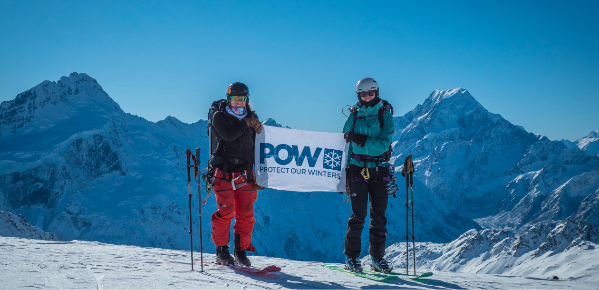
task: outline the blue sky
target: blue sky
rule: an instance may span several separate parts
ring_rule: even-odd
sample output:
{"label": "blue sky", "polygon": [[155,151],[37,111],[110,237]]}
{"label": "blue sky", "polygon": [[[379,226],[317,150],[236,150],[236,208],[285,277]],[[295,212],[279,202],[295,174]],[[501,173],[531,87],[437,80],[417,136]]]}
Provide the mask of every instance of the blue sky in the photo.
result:
{"label": "blue sky", "polygon": [[296,129],[333,132],[340,132],[345,118],[341,113],[342,106],[355,103],[355,82],[362,77],[373,77],[380,83],[382,97],[394,104],[396,115],[402,115],[424,101],[434,89],[466,88],[486,108],[533,133],[546,135],[551,139],[578,139],[599,128],[599,1],[314,1],[93,1],[20,1],[2,0],[0,6],[0,101],[12,100],[20,93],[46,80],[54,81],[73,72],[86,73],[95,78],[109,95],[128,112],[156,122],[170,115],[188,123],[206,118],[207,108],[213,100],[224,97],[227,84],[237,81],[245,82],[250,88],[252,105],[262,119],[269,117]]}

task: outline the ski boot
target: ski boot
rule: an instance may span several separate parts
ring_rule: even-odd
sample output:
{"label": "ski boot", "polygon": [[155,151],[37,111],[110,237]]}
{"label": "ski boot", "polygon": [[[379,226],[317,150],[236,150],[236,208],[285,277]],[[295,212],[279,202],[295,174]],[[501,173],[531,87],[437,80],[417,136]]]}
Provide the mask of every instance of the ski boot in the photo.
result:
{"label": "ski boot", "polygon": [[347,257],[346,261],[345,270],[347,270],[353,272],[362,272],[363,270],[360,260],[356,259],[358,258],[353,258]]}
{"label": "ski boot", "polygon": [[251,262],[248,258],[245,250],[235,250],[234,253],[236,263],[242,265],[250,267],[251,266]]}
{"label": "ski boot", "polygon": [[235,262],[234,258],[230,255],[227,244],[224,246],[217,246],[216,249],[216,262],[217,264],[228,265],[234,264]]}
{"label": "ski boot", "polygon": [[241,238],[240,234],[236,233],[234,235],[234,254],[236,263],[246,266],[250,267],[251,266],[251,262],[250,261],[247,257],[246,252],[245,250],[241,250]]}
{"label": "ski boot", "polygon": [[372,257],[372,262],[371,266],[373,271],[378,272],[388,273],[392,271],[393,267],[388,264],[384,257],[378,258],[376,258]]}

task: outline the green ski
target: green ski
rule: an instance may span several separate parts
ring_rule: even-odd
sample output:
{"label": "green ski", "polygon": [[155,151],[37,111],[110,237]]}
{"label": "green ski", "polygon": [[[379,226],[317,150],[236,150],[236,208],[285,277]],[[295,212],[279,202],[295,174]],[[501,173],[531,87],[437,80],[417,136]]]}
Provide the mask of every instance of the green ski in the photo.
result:
{"label": "green ski", "polygon": [[[371,274],[364,273],[360,272],[356,272],[348,271],[341,267],[331,264],[324,264],[322,265],[332,270],[349,273],[357,276],[375,281],[380,282],[384,282],[386,283],[390,281],[390,280],[394,280],[398,278],[398,276],[392,275],[388,275],[383,277]],[[373,272],[376,274],[381,274],[379,273]]]}
{"label": "green ski", "polygon": [[391,272],[389,273],[376,272],[374,271],[364,270],[364,272],[369,273],[376,274],[385,275],[393,277],[407,276],[410,279],[416,280],[428,277],[433,276],[433,273],[431,272],[426,272],[422,274],[415,276],[417,275],[409,275],[398,273]]}

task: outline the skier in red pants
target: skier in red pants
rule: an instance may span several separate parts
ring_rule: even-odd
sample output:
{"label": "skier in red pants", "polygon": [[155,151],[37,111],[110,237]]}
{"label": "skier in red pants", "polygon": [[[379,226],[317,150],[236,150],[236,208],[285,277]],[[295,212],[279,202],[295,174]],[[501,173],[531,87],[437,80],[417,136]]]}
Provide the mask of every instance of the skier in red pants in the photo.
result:
{"label": "skier in red pants", "polygon": [[[243,265],[250,266],[252,262],[247,258],[246,251],[256,251],[251,242],[253,226],[255,222],[253,209],[253,205],[257,197],[257,189],[263,189],[256,185],[253,171],[255,134],[262,132],[262,126],[256,115],[250,108],[248,103],[249,97],[249,91],[246,85],[242,83],[233,83],[228,87],[226,104],[223,100],[222,108],[213,114],[212,121],[214,132],[219,141],[211,157],[210,164],[214,171],[214,188],[218,210],[211,216],[212,226],[212,239],[216,247],[216,262],[223,264],[232,264],[236,262]],[[234,225],[234,259],[230,254],[228,248],[230,237],[230,223],[233,218],[237,219]]]}

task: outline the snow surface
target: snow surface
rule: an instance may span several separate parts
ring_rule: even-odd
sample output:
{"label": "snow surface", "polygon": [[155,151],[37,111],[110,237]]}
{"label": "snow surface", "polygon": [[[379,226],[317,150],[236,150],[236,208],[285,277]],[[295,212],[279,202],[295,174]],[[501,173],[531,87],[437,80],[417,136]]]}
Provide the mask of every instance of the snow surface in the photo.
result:
{"label": "snow surface", "polygon": [[[486,229],[481,231],[471,230],[465,233],[455,240],[447,244],[419,243],[416,250],[417,260],[417,266],[434,270],[507,275],[542,278],[556,276],[565,279],[581,280],[599,282],[599,250],[597,246],[599,242],[598,228],[594,224],[581,222],[564,221],[553,228],[542,225],[538,225],[531,228],[521,235],[516,237],[506,231]],[[406,243],[398,243],[386,249],[386,259],[397,268],[405,269],[406,261]],[[409,265],[413,266],[412,247],[410,243]]]}
{"label": "snow surface", "polygon": [[[275,264],[283,269],[273,277],[259,278],[218,265],[205,265],[204,272],[200,272],[200,265],[196,263],[192,273],[189,251],[106,244],[95,242],[80,241],[60,242],[8,237],[0,237],[0,284],[2,289],[24,289],[28,288],[59,289],[193,289],[517,289],[595,289],[596,281],[571,278],[556,280],[544,278],[459,273],[440,271],[434,271],[434,276],[430,279],[415,281],[406,278],[384,283],[373,281],[353,275],[324,268],[321,262],[299,261],[258,256],[251,257],[253,264],[259,268]],[[204,261],[214,261],[214,254],[204,254]],[[200,259],[199,253],[195,252],[194,258]],[[417,269],[418,273],[422,273],[427,269]]]}

